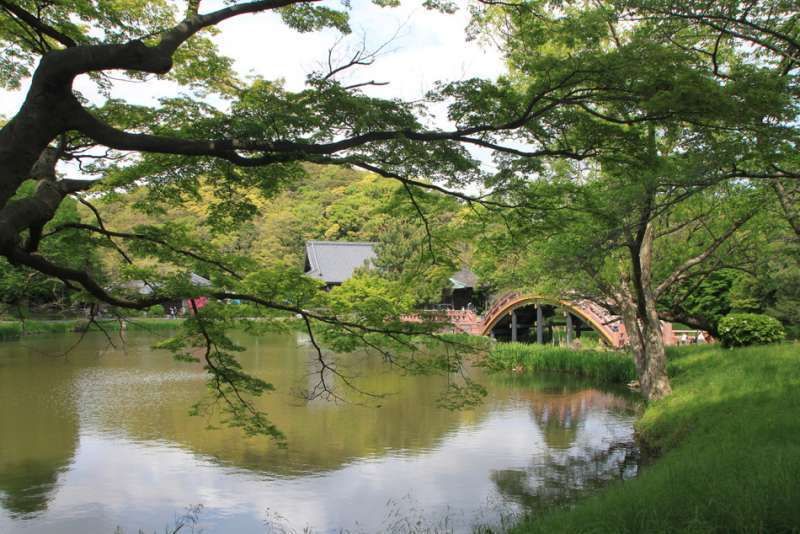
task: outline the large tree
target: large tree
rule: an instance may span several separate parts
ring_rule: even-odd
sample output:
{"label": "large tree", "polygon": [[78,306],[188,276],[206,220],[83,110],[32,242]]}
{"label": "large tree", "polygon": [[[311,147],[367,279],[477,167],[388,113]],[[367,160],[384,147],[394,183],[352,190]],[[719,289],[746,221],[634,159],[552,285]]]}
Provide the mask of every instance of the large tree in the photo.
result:
{"label": "large tree", "polygon": [[[591,150],[590,163],[556,164],[502,157],[494,182],[514,204],[531,207],[514,215],[518,242],[510,247],[523,255],[518,273],[534,274],[526,267],[534,255],[537,270],[577,296],[599,300],[623,318],[645,397],[654,400],[670,393],[659,304],[675,285],[693,283],[717,269],[742,266],[743,256],[735,252],[748,225],[766,206],[758,180],[784,178],[791,176],[797,110],[794,105],[795,80],[736,41],[737,34],[725,33],[688,19],[662,3],[568,2],[525,2],[489,10],[482,21],[503,43],[516,85],[523,88],[550,78],[581,72],[581,80],[571,87],[576,102],[561,102],[558,124],[529,134],[552,138],[555,127],[576,146]],[[784,22],[779,18],[765,23],[767,29]]]}

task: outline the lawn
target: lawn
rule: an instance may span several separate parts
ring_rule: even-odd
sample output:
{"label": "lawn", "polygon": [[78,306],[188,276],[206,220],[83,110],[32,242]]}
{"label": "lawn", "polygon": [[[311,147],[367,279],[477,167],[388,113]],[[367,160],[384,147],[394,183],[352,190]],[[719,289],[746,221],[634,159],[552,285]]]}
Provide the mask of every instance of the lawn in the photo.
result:
{"label": "lawn", "polygon": [[716,345],[686,347],[670,350],[670,368],[674,392],[670,397],[648,406],[636,426],[644,448],[657,458],[637,478],[615,484],[571,506],[553,510],[521,522],[512,533],[593,532],[665,533],[670,532],[800,532],[800,344],[786,344],[725,350]]}

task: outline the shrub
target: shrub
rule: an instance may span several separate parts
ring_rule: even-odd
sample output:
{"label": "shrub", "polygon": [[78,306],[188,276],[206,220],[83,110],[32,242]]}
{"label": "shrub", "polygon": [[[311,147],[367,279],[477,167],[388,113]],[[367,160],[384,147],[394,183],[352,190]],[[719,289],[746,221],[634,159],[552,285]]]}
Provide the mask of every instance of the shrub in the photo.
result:
{"label": "shrub", "polygon": [[786,336],[782,324],[777,320],[766,315],[747,313],[728,314],[719,321],[718,330],[722,344],[727,347],[741,346],[771,343],[780,341]]}

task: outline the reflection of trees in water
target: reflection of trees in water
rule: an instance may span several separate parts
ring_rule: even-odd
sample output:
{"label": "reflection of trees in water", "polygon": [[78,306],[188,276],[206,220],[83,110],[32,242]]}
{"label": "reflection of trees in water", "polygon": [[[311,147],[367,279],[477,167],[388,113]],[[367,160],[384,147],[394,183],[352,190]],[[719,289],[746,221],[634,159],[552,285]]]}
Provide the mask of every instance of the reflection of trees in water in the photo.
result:
{"label": "reflection of trees in water", "polygon": [[575,441],[579,425],[589,411],[621,411],[628,408],[628,402],[618,396],[602,392],[595,389],[585,389],[577,391],[561,390],[556,392],[550,391],[533,391],[521,394],[521,397],[529,400],[532,414],[538,424],[547,445],[552,448],[563,449],[570,447]]}
{"label": "reflection of trees in water", "polygon": [[[308,380],[310,352],[289,335],[247,339],[250,350],[243,354],[243,363],[277,385],[278,391],[258,401],[289,438],[290,449],[278,449],[264,439],[250,439],[235,430],[208,431],[206,419],[187,417],[188,407],[204,392],[202,371],[192,365],[176,364],[167,355],[149,350],[154,338],[131,335],[126,353],[110,351],[98,358],[106,340],[90,336],[65,359],[19,354],[20,345],[15,345],[12,359],[0,361],[0,505],[16,516],[45,510],[58,482],[59,473],[67,468],[75,452],[80,422],[85,431],[123,432],[138,440],[163,439],[237,467],[287,475],[305,474],[336,468],[355,458],[386,454],[390,449],[405,455],[432,449],[461,424],[473,426],[485,419],[492,409],[489,404],[463,412],[452,412],[435,408],[444,377],[400,377],[372,358],[349,354],[345,360],[363,375],[358,384],[368,391],[398,392],[382,400],[382,409],[319,402],[303,405],[287,395],[293,386]],[[529,498],[540,485],[555,484],[558,477],[579,476],[569,469],[560,473],[558,465],[578,461],[564,455],[575,441],[579,424],[590,410],[626,411],[628,403],[618,396],[586,388],[559,376],[554,382],[531,382],[515,378],[500,382],[492,376],[492,390],[501,403],[523,401],[540,426],[555,463],[550,470],[536,475],[532,469],[499,472],[493,477],[499,487],[523,500]],[[47,345],[50,353],[58,352],[58,347]]]}
{"label": "reflection of trees in water", "polygon": [[604,486],[614,480],[623,480],[631,478],[638,472],[639,454],[634,442],[620,442],[611,444],[605,449],[599,450],[587,447],[578,451],[549,451],[545,454],[537,457],[533,465],[525,469],[514,469],[495,471],[490,475],[500,494],[506,499],[521,505],[527,510],[534,512],[548,506],[572,501],[581,495]]}
{"label": "reflection of trees in water", "polygon": [[59,475],[71,462],[77,446],[79,426],[74,400],[71,394],[72,367],[64,360],[39,357],[26,353],[23,346],[16,345],[13,359],[4,362],[0,367],[0,505],[13,516],[24,516],[45,511],[57,485]]}
{"label": "reflection of trees in water", "polygon": [[539,425],[548,448],[542,453],[537,455],[528,468],[493,471],[491,478],[500,494],[506,499],[519,504],[528,510],[535,511],[546,506],[571,501],[579,495],[606,485],[609,481],[631,478],[638,472],[639,452],[633,440],[611,443],[600,449],[592,446],[574,447],[580,423],[590,411],[608,411],[625,410],[629,407],[627,402],[620,397],[592,389],[578,391],[552,393],[530,392],[521,396],[529,398],[532,414]]}
{"label": "reflection of trees in water", "polygon": [[34,515],[39,512],[45,511],[55,489],[59,474],[69,462],[71,456],[67,450],[63,458],[50,458],[46,460],[38,461],[31,460],[9,464],[4,461],[0,467],[0,504],[13,517]]}
{"label": "reflection of trees in water", "polygon": [[[356,458],[397,453],[408,455],[432,449],[461,424],[482,420],[488,412],[486,405],[469,412],[454,412],[436,408],[436,401],[446,384],[446,376],[402,376],[376,356],[357,353],[337,357],[341,370],[354,378],[360,388],[370,392],[389,394],[383,399],[367,399],[366,406],[358,404],[362,399],[353,394],[353,403],[334,403],[319,399],[306,403],[294,391],[318,380],[316,355],[311,348],[292,336],[276,335],[244,339],[243,344],[249,348],[239,356],[246,370],[274,384],[277,390],[254,401],[287,436],[288,449],[278,448],[266,438],[244,436],[240,430],[223,427],[214,419],[187,416],[188,407],[205,393],[202,372],[193,373],[193,365],[177,364],[162,354],[159,361],[145,354],[130,368],[130,356],[122,369],[113,367],[114,357],[109,356],[84,373],[88,379],[82,381],[82,398],[91,399],[91,408],[81,403],[86,426],[129,436],[136,440],[165,440],[230,466],[282,476],[294,476],[337,469]],[[139,340],[131,335],[129,353],[134,354]],[[209,422],[221,428],[208,430]]]}

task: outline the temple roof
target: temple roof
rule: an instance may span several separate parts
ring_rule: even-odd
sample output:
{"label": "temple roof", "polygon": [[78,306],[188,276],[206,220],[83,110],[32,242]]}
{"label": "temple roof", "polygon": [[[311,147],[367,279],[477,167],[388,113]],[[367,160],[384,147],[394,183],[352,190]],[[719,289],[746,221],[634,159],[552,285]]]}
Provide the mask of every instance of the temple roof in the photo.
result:
{"label": "temple roof", "polygon": [[463,267],[462,269],[455,273],[450,277],[450,281],[454,289],[473,288],[477,288],[479,284],[479,280],[476,274],[466,267]]}
{"label": "temple roof", "polygon": [[376,256],[374,249],[375,243],[363,242],[319,241],[306,241],[306,248],[305,271],[307,275],[321,280],[330,284],[343,282],[352,276],[355,269],[365,266],[369,267]]}

